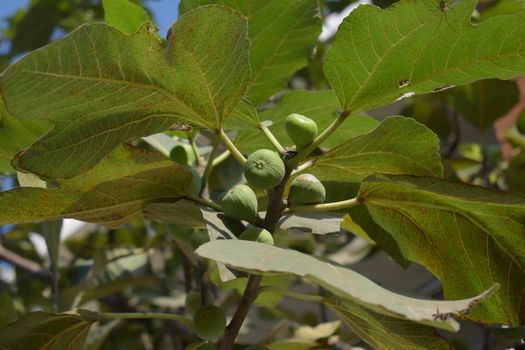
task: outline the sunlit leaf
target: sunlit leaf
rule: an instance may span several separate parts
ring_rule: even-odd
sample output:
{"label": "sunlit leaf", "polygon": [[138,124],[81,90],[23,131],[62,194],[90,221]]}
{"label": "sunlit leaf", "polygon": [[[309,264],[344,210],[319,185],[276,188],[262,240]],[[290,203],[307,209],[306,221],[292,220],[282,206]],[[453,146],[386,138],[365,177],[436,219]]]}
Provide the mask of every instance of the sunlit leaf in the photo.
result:
{"label": "sunlit leaf", "polygon": [[480,292],[498,282],[502,287],[492,298],[486,301],[468,317],[481,322],[512,324],[522,324],[525,317],[525,308],[521,307],[525,288],[525,198],[495,192],[479,187],[449,182],[437,178],[405,176],[379,175],[369,177],[364,183],[359,195],[360,200],[364,202],[374,220],[394,237],[405,257],[426,267],[442,281],[445,295],[449,299],[464,298]]}
{"label": "sunlit leaf", "polygon": [[525,75],[525,51],[524,38],[513,34],[522,31],[525,26],[525,12],[490,18],[475,26],[470,23],[470,17],[478,1],[472,0],[448,2],[444,12],[440,9],[438,0],[404,0],[389,8],[382,10],[377,7],[368,5],[360,6],[347,17],[341,25],[325,60],[325,72],[340,101],[342,108],[354,112],[358,112],[389,103],[409,92],[428,93],[447,86],[468,84],[478,80],[493,78],[508,79]]}
{"label": "sunlit leaf", "polygon": [[412,119],[400,117],[389,117],[368,134],[355,137],[332,149],[314,161],[314,165],[305,171],[316,175],[320,180],[325,181],[331,180],[335,181],[356,182],[361,181],[364,177],[377,172],[397,174],[413,174],[441,176],[443,172],[439,152],[439,141],[435,134],[425,127]]}
{"label": "sunlit leaf", "polygon": [[122,146],[113,151],[106,159],[84,175],[68,180],[60,181],[57,188],[47,188],[23,187],[0,193],[0,224],[32,222],[62,218],[74,218],[85,221],[103,223],[114,226],[120,224],[141,213],[144,205],[154,200],[179,198],[185,194],[191,180],[191,175],[179,166],[167,160],[161,155],[140,150],[127,146]]}
{"label": "sunlit leaf", "polygon": [[17,167],[50,178],[70,178],[92,167],[121,142],[161,131],[181,122],[208,128],[219,128],[235,107],[246,90],[249,77],[249,46],[246,20],[239,14],[222,7],[203,7],[182,17],[173,25],[171,38],[166,49],[161,46],[160,40],[151,25],[145,25],[136,33],[128,36],[105,24],[84,25],[66,37],[26,56],[7,69],[0,78],[0,85],[8,111],[20,120],[45,119],[55,124],[55,128],[17,157]]}
{"label": "sunlit leaf", "polygon": [[143,24],[149,21],[149,15],[143,8],[128,0],[103,0],[102,3],[105,15],[105,21],[109,24],[126,34],[132,34],[138,31]]}

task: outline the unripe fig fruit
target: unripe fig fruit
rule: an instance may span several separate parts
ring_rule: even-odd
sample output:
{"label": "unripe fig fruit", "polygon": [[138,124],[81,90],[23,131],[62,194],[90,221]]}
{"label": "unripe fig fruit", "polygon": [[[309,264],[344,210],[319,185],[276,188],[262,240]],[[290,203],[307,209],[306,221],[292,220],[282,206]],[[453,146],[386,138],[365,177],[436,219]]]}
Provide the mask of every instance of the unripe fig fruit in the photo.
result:
{"label": "unripe fig fruit", "polygon": [[201,307],[201,294],[195,291],[190,291],[187,295],[185,301],[185,308],[189,315],[194,316],[196,311]]}
{"label": "unripe fig fruit", "polygon": [[179,144],[172,148],[169,157],[170,159],[175,162],[182,165],[192,165],[195,160],[195,156],[191,145],[187,144]]}
{"label": "unripe fig fruit", "polygon": [[196,249],[200,246],[209,241],[209,234],[205,231],[197,231],[192,233],[188,241],[189,244],[195,249]]}
{"label": "unripe fig fruit", "polygon": [[252,241],[269,244],[272,245],[274,244],[274,240],[272,234],[268,231],[262,228],[257,227],[250,225],[249,225],[247,229],[239,236],[239,239]]}
{"label": "unripe fig fruit", "polygon": [[193,325],[195,333],[201,338],[206,340],[210,340],[218,337],[222,335],[225,329],[226,325],[226,318],[224,312],[218,307],[214,305],[207,305],[199,308],[195,313],[193,320]]}
{"label": "unripe fig fruit", "polygon": [[188,192],[192,194],[197,196],[199,195],[202,184],[202,179],[199,173],[194,169],[188,166],[183,167],[192,174],[192,180],[188,189]]}
{"label": "unripe fig fruit", "polygon": [[285,165],[278,153],[267,149],[263,149],[254,152],[249,156],[244,166],[244,173],[248,183],[254,187],[267,190],[276,186],[281,182],[285,174]]}
{"label": "unripe fig fruit", "polygon": [[314,140],[318,133],[318,129],[317,125],[315,121],[302,115],[298,114],[290,114],[285,120],[285,128],[288,135],[292,140],[297,147],[300,148],[310,143]]}
{"label": "unripe fig fruit", "polygon": [[318,204],[324,202],[326,196],[326,192],[324,187],[320,181],[314,176],[310,174],[303,174],[295,178],[291,185],[288,197],[288,200],[291,206],[295,206],[305,204]]}
{"label": "unripe fig fruit", "polygon": [[256,217],[258,208],[257,202],[257,198],[253,190],[249,187],[245,185],[237,185],[227,192],[222,199],[221,203],[224,213],[230,217],[239,220],[253,221]]}

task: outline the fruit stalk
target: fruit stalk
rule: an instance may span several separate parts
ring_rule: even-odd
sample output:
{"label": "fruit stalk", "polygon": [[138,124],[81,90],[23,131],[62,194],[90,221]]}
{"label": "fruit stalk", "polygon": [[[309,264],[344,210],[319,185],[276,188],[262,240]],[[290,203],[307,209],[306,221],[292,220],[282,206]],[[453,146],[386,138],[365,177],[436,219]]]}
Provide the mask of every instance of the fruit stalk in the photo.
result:
{"label": "fruit stalk", "polygon": [[320,134],[307,146],[303,149],[293,158],[288,162],[287,166],[292,169],[299,165],[306,157],[338,128],[346,119],[350,115],[350,111],[343,111],[336,119],[331,125],[330,125]]}
{"label": "fruit stalk", "polygon": [[189,200],[193,201],[197,203],[216,210],[217,211],[222,211],[222,207],[219,205],[211,201],[197,196],[190,193],[186,193],[184,197]]}
{"label": "fruit stalk", "polygon": [[285,152],[286,152],[284,148],[275,137],[271,131],[265,125],[261,123],[259,126],[260,129],[267,138],[272,144],[273,147],[278,151],[281,156],[285,154]]}
{"label": "fruit stalk", "polygon": [[236,147],[226,134],[223,129],[221,129],[217,131],[220,138],[225,146],[238,161],[242,166],[246,163],[246,159]]}

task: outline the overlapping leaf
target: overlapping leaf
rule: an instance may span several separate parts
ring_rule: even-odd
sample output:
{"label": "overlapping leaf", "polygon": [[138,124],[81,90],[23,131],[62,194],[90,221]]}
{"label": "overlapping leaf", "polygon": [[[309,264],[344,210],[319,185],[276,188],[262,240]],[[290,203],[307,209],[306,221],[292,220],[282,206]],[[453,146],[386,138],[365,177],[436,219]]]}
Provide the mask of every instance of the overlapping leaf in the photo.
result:
{"label": "overlapping leaf", "polygon": [[165,51],[151,25],[144,25],[136,34],[126,35],[105,24],[84,25],[66,37],[28,55],[7,69],[0,78],[0,85],[7,108],[19,120],[46,119],[56,124],[54,129],[17,157],[17,167],[50,178],[70,178],[92,167],[121,142],[161,131],[178,122],[211,128],[219,128],[238,103],[245,91],[249,80],[249,46],[246,20],[239,14],[223,7],[210,6],[201,8],[182,17],[173,25],[171,38]]}
{"label": "overlapping leaf", "polygon": [[143,8],[128,0],[103,0],[102,3],[105,15],[105,22],[120,30],[126,34],[132,34],[139,30],[140,27],[145,23],[149,21],[149,15]]}
{"label": "overlapping leaf", "polygon": [[400,117],[391,117],[384,121],[372,131],[365,135],[355,137],[332,149],[314,161],[314,166],[307,169],[306,171],[315,175],[322,181],[335,181],[358,182],[368,175],[378,172],[396,174],[410,174],[436,176],[442,176],[442,167],[439,152],[439,140],[430,130],[412,119]]}
{"label": "overlapping leaf", "polygon": [[0,330],[0,348],[9,350],[46,349],[60,350],[77,349],[81,349],[83,345],[90,328],[91,324],[97,320],[95,312],[91,318],[88,314],[84,315],[63,314],[55,315],[42,312],[35,312],[14,323],[8,325]]}
{"label": "overlapping leaf", "polygon": [[447,86],[468,84],[474,81],[491,78],[508,79],[525,75],[525,37],[515,34],[525,30],[525,12],[520,12],[505,16],[489,18],[475,27],[470,22],[470,17],[478,1],[472,0],[448,2],[444,13],[436,0],[405,0],[385,10],[366,5],[359,7],[348,16],[340,27],[325,61],[325,72],[344,109],[357,112],[392,102],[408,92],[427,93]]}
{"label": "overlapping leaf", "polygon": [[452,299],[464,298],[480,292],[498,282],[502,287],[491,299],[486,301],[469,316],[474,320],[492,323],[523,324],[525,317],[524,297],[525,287],[525,198],[495,192],[478,187],[448,182],[437,178],[387,175],[378,175],[367,178],[363,184],[359,197],[366,205],[374,220],[395,238],[405,258],[422,264],[442,281],[446,297]]}
{"label": "overlapping leaf", "polygon": [[251,53],[251,65],[253,73],[253,79],[246,96],[254,105],[258,105],[274,94],[285,88],[288,81],[295,72],[307,65],[309,53],[315,44],[321,29],[321,24],[317,1],[307,0],[289,0],[285,1],[277,0],[182,0],[179,9],[180,13],[184,13],[199,6],[210,4],[219,4],[227,6],[240,12],[248,18],[249,28],[249,36],[252,42]]}
{"label": "overlapping leaf", "polygon": [[381,287],[356,272],[321,261],[311,256],[292,250],[279,248],[271,245],[241,240],[214,240],[203,245],[195,252],[202,257],[216,261],[238,269],[260,274],[283,273],[304,277],[322,286],[336,295],[349,299],[378,313],[422,323],[449,330],[456,330],[460,327],[453,317],[436,317],[436,315],[451,313],[455,315],[465,312],[487,296],[490,292],[485,292],[474,298],[452,301],[421,300],[403,296],[392,292]]}
{"label": "overlapping leaf", "polygon": [[[259,113],[259,118],[262,122],[269,121],[271,122],[269,129],[280,142],[283,146],[291,146],[294,144],[285,131],[284,124],[285,119],[289,114],[296,113],[302,114],[316,121],[318,125],[319,130],[323,130],[334,121],[339,104],[333,91],[295,91],[285,94],[274,108],[267,109]],[[331,136],[321,145],[324,147],[333,147],[348,139],[371,131],[378,123],[376,120],[371,117],[360,115],[351,115]],[[241,151],[249,153],[262,148],[272,148],[271,144],[263,134],[258,130],[241,130],[235,140],[235,144]]]}
{"label": "overlapping leaf", "polygon": [[447,350],[452,349],[446,339],[438,335],[432,327],[418,324],[410,321],[397,319],[377,313],[347,299],[335,299],[326,303],[327,307],[334,311],[345,323],[347,323],[356,334],[375,349],[380,350]]}
{"label": "overlapping leaf", "polygon": [[150,201],[174,198],[178,198],[184,195],[191,181],[191,174],[180,167],[164,159],[161,155],[147,152],[126,146],[121,146],[114,151],[102,162],[86,173],[70,180],[60,181],[58,188],[49,188],[23,187],[0,193],[0,224],[32,222],[62,218],[74,218],[85,221],[105,223],[109,225],[117,225],[136,215],[141,214],[143,206]]}

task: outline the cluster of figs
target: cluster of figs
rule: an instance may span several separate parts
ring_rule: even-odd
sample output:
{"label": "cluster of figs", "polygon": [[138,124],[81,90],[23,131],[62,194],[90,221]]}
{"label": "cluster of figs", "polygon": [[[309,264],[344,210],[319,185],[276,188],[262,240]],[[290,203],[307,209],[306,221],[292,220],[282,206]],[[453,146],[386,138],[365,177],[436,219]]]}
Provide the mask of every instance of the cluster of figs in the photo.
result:
{"label": "cluster of figs", "polygon": [[[286,168],[284,161],[277,152],[267,149],[261,149],[250,154],[244,165],[244,175],[248,184],[239,184],[232,188],[222,197],[221,204],[223,212],[228,216],[234,219],[249,222],[247,228],[238,238],[273,245],[274,241],[271,233],[264,229],[253,225],[258,221],[258,203],[256,194],[252,188],[263,190],[270,190],[281,184],[285,176]],[[211,340],[220,336],[225,332],[226,320],[223,310],[215,305],[201,305],[201,295],[196,292],[190,292],[186,299],[186,309],[193,318],[194,330],[199,337],[206,340]],[[321,182],[312,174],[302,174],[294,178],[289,188],[287,200],[290,207],[305,205],[319,204],[325,201],[326,193],[325,189]],[[285,120],[285,128],[288,135],[294,143],[297,152],[310,144],[317,137],[318,131],[316,123],[311,119],[299,114],[291,114]],[[191,145],[180,145],[172,150],[170,158],[178,163],[188,166],[194,161]]]}

